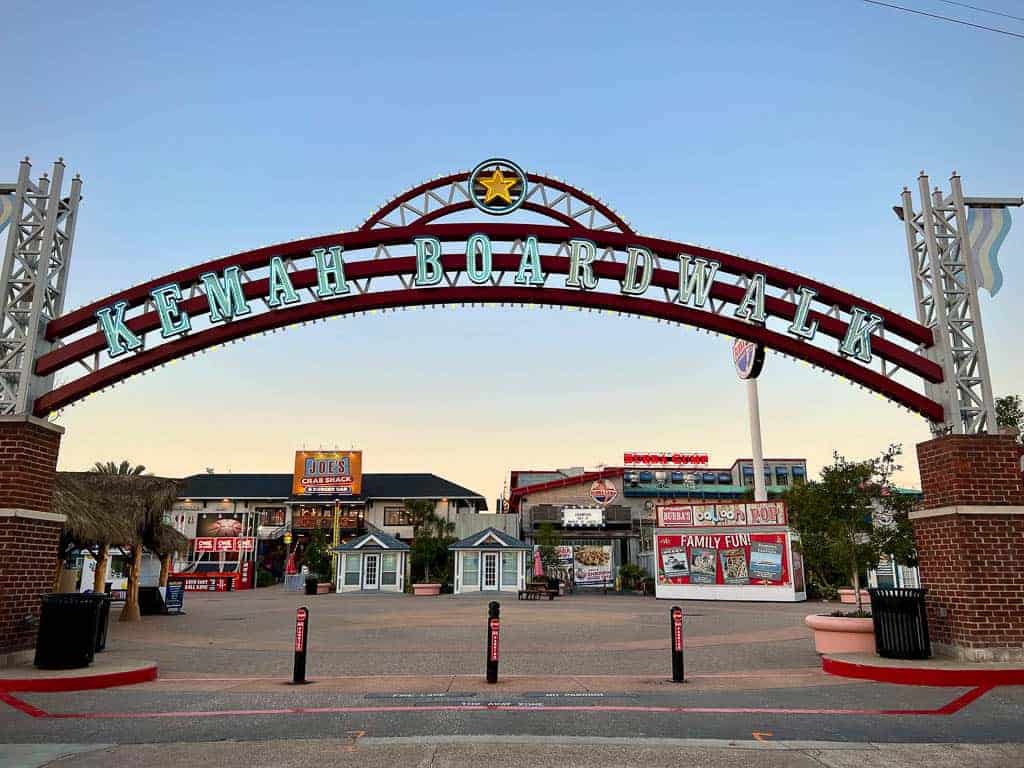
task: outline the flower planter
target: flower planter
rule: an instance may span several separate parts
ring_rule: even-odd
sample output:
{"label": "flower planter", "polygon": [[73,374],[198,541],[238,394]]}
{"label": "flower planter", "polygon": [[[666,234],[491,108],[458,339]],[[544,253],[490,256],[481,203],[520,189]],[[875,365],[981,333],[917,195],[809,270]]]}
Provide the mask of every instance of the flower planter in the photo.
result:
{"label": "flower planter", "polygon": [[[839,588],[838,593],[840,598],[840,602],[846,604],[855,604],[856,602],[855,590],[851,588]],[[870,595],[866,589],[862,589],[861,592],[862,604],[866,605],[870,605]]]}
{"label": "flower planter", "polygon": [[427,583],[423,584],[413,584],[414,595],[419,596],[436,596],[440,594],[441,588],[441,584],[437,583]]}
{"label": "flower planter", "polygon": [[875,642],[873,620],[869,618],[840,617],[819,615],[807,615],[804,623],[813,630],[815,649],[820,654],[837,653],[875,653]]}

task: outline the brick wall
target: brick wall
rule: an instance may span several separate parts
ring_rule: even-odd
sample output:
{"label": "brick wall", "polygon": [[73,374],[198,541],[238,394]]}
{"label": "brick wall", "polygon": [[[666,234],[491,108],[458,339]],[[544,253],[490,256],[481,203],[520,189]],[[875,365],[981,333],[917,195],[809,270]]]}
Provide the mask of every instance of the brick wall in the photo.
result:
{"label": "brick wall", "polygon": [[[922,586],[928,588],[927,603],[930,636],[933,642],[966,650],[965,656],[984,656],[973,652],[980,649],[1024,651],[1024,549],[1024,515],[950,515],[915,520],[913,525],[919,553]],[[1016,654],[1001,654],[997,652],[994,657],[1021,658]]]}
{"label": "brick wall", "polygon": [[0,421],[0,509],[24,509],[49,512],[51,508],[53,486],[62,431],[24,419]]}
{"label": "brick wall", "polygon": [[34,647],[42,593],[52,591],[62,524],[57,522],[11,517],[0,517],[0,656]]}
{"label": "brick wall", "polygon": [[[1013,435],[949,435],[917,445],[924,497],[921,511],[912,515],[922,585],[929,590],[926,599],[930,636],[938,651],[975,661],[1024,659],[1024,497],[1019,466],[1019,449]],[[929,510],[957,507],[957,513],[926,516]],[[986,508],[983,514],[971,513],[971,507]],[[991,507],[1006,507],[1005,515]]]}
{"label": "brick wall", "polygon": [[53,591],[61,527],[61,522],[31,518],[31,512],[50,513],[58,454],[62,430],[27,418],[3,417],[0,421],[0,656],[32,648],[35,642],[41,593]]}
{"label": "brick wall", "polygon": [[918,444],[917,451],[924,497],[922,507],[929,509],[958,505],[1024,505],[1024,489],[1022,485],[1019,462],[1020,452],[1014,435],[951,435]]}

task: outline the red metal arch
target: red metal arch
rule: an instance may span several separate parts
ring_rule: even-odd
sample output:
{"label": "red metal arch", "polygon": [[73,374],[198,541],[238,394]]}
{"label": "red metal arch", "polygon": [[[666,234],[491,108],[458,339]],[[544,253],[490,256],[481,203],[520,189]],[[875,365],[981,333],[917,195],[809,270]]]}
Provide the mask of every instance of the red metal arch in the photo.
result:
{"label": "red metal arch", "polygon": [[842,357],[788,336],[729,317],[666,302],[613,294],[561,288],[487,286],[418,288],[362,294],[341,299],[308,303],[261,314],[212,327],[137,353],[54,390],[38,398],[34,407],[35,414],[42,416],[133,375],[210,347],[258,333],[301,322],[368,310],[454,303],[499,303],[546,304],[608,310],[690,325],[757,342],[783,353],[829,370],[867,388],[878,392],[933,421],[942,421],[943,406],[919,393],[880,374]]}
{"label": "red metal arch", "polygon": [[[405,204],[430,191],[442,188],[457,181],[468,181],[469,172],[463,171],[425,182],[389,201],[370,216],[359,229],[364,230],[371,229]],[[620,228],[623,233],[634,234],[632,227],[608,206],[583,190],[559,180],[536,173],[527,173],[527,180],[532,183],[542,183],[546,186],[572,195],[599,211],[606,219]],[[449,205],[431,212],[411,223],[424,223],[474,206],[467,201]],[[569,217],[560,217],[557,211],[527,201],[522,208],[547,216],[572,226],[579,226],[579,222]]]}

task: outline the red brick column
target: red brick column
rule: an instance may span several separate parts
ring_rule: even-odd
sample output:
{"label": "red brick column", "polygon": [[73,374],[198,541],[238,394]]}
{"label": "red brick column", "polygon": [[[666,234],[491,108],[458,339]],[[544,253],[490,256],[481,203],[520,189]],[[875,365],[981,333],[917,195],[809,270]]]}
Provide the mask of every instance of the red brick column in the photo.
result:
{"label": "red brick column", "polygon": [[931,639],[935,652],[970,661],[1024,660],[1024,488],[1020,470],[1020,452],[1014,435],[948,435],[917,445],[924,499],[920,509],[910,514],[919,556],[922,585],[929,590],[926,601]]}
{"label": "red brick column", "polygon": [[0,666],[17,660],[21,652],[33,649],[35,642],[41,593],[52,591],[63,518],[51,511],[53,488],[62,429],[39,419],[22,417],[0,417]]}

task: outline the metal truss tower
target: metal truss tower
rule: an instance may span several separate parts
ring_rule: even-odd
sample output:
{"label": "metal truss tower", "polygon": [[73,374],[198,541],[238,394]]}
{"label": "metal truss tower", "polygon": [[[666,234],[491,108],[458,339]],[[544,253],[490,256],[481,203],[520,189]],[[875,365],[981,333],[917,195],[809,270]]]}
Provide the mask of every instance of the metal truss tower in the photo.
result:
{"label": "metal truss tower", "polygon": [[901,207],[894,208],[904,223],[918,322],[932,329],[936,343],[928,353],[943,369],[944,381],[938,384],[926,384],[927,395],[945,406],[945,422],[930,425],[934,434],[977,434],[997,431],[994,403],[975,275],[971,267],[973,256],[967,222],[967,208],[1021,206],[1021,198],[964,198],[960,176],[954,172],[950,181],[951,192],[947,196],[938,188],[931,190],[928,177],[922,171],[918,178],[920,211],[914,212],[912,192],[904,187]]}
{"label": "metal truss tower", "polygon": [[37,396],[51,388],[52,377],[36,377],[33,370],[36,359],[51,348],[44,335],[47,322],[62,314],[82,181],[77,175],[71,182],[68,196],[61,197],[65,165],[62,158],[53,163],[52,178],[44,174],[34,183],[30,178],[31,165],[27,157],[20,165],[17,183],[0,185],[0,194],[14,194],[14,199],[0,279],[0,416],[31,414],[33,402]]}

